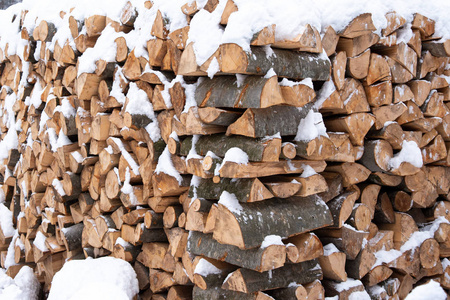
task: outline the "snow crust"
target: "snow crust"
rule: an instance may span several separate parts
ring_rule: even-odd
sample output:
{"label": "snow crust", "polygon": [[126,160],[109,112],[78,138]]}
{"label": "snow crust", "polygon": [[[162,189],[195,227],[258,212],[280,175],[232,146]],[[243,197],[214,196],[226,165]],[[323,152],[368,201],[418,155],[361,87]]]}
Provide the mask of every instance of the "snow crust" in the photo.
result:
{"label": "snow crust", "polygon": [[104,257],[96,259],[89,258],[85,260],[74,260],[66,262],[61,270],[54,275],[48,300],[55,300],[96,299],[132,299],[139,291],[138,283],[135,271],[129,263],[123,260],[110,257]]}
{"label": "snow crust", "polygon": [[389,160],[389,165],[391,169],[398,169],[402,162],[406,162],[410,163],[416,167],[421,168],[423,164],[422,153],[416,142],[412,141],[402,141],[402,147],[401,151],[394,155],[394,157]]}
{"label": "snow crust", "polygon": [[330,243],[328,244],[323,247],[324,253],[323,255],[326,256],[328,256],[334,253],[340,252],[337,248],[333,243]]}
{"label": "snow crust", "polygon": [[440,285],[439,283],[433,280],[431,280],[426,284],[425,284],[415,287],[405,299],[406,300],[425,300],[429,299],[438,300],[443,300],[447,299],[447,295],[446,293]]}
{"label": "snow crust", "polygon": [[226,191],[223,191],[218,202],[218,203],[223,205],[227,208],[232,212],[237,214],[240,215],[243,209],[243,208],[237,199],[235,195]]}
{"label": "snow crust", "polygon": [[0,268],[0,299],[17,300],[21,300],[25,299],[30,300],[37,300],[38,298],[40,288],[40,284],[34,274],[33,270],[27,266],[23,266],[16,275],[14,279],[13,279],[7,275],[5,270]]}
{"label": "snow crust", "polygon": [[298,126],[298,130],[295,139],[297,141],[309,141],[314,139],[320,136],[324,136],[328,137],[321,113],[310,110],[304,119],[301,120]]}
{"label": "snow crust", "polygon": [[221,270],[216,267],[207,260],[203,258],[201,258],[197,264],[194,270],[194,274],[198,274],[202,276],[207,276],[211,274],[220,274],[221,272]]}
{"label": "snow crust", "polygon": [[280,245],[284,246],[284,244],[282,241],[281,237],[277,235],[269,235],[265,237],[260,247],[262,249],[264,249],[272,245]]}

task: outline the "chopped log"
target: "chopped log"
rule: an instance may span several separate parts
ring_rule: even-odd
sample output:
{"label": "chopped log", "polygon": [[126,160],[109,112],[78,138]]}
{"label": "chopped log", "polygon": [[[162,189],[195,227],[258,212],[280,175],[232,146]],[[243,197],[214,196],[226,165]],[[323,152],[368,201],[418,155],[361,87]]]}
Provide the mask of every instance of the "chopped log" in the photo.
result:
{"label": "chopped log", "polygon": [[289,264],[283,267],[262,273],[246,269],[239,269],[230,274],[223,283],[222,288],[225,289],[248,293],[278,288],[287,287],[292,281],[301,284],[308,283],[322,278],[322,271],[316,260],[309,261],[297,264]]}
{"label": "chopped log", "polygon": [[389,170],[389,160],[393,157],[393,153],[392,148],[388,142],[384,140],[371,140],[365,142],[364,148],[364,153],[360,161],[364,166],[373,172],[385,172]]}
{"label": "chopped log", "polygon": [[233,111],[225,110],[213,107],[198,108],[198,114],[201,121],[207,124],[224,126],[228,126],[237,120],[241,115],[241,113]]}
{"label": "chopped log", "polygon": [[[396,104],[395,104],[384,106],[373,108],[372,112],[374,115],[376,119],[375,125],[375,129],[380,130],[381,130],[385,127],[385,123],[387,126],[391,125],[393,121],[400,117],[400,116],[406,112],[407,108],[407,106],[402,103],[398,103]],[[392,144],[390,141],[389,142]]]}
{"label": "chopped log", "polygon": [[347,57],[346,73],[350,76],[356,79],[362,79],[366,77],[367,77],[369,69],[370,58],[371,56],[370,49],[367,49],[367,50],[360,54],[352,57]]}
{"label": "chopped log", "polygon": [[[195,144],[195,150],[198,155],[205,156],[210,151],[220,157],[224,157],[229,148],[238,147],[247,153],[250,161],[274,161],[272,162],[278,161],[281,150],[281,141],[279,138],[265,139],[255,139],[239,136],[226,136],[222,134],[214,134],[216,135],[200,136]],[[180,148],[180,155],[187,156],[191,150],[193,138],[188,137],[182,141]]]}
{"label": "chopped log", "polygon": [[326,171],[339,173],[342,177],[343,181],[343,186],[346,187],[365,181],[369,176],[371,172],[367,168],[360,164],[356,163],[351,163],[347,162],[349,163],[344,163],[336,165],[330,165],[326,167]]}
{"label": "chopped log", "polygon": [[393,272],[389,267],[382,265],[380,265],[375,267],[364,276],[363,281],[365,285],[369,286],[373,286],[385,280],[389,279]]}
{"label": "chopped log", "polygon": [[336,54],[336,55],[332,60],[332,78],[337,90],[341,90],[344,84],[345,80],[345,72],[347,64],[347,55],[345,51],[341,51]]}
{"label": "chopped log", "polygon": [[240,108],[265,108],[275,105],[286,104],[281,94],[281,90],[276,75],[269,78],[254,76],[248,76],[241,82],[237,80],[235,76],[221,76],[210,79],[205,79],[200,83],[195,92],[195,98],[199,107],[217,107]]}
{"label": "chopped log", "polygon": [[286,247],[283,245],[270,245],[265,248],[256,248],[248,250],[242,250],[235,246],[220,244],[212,238],[212,234],[204,234],[194,231],[190,233],[187,248],[190,253],[197,255],[201,255],[233,264],[243,268],[254,270],[259,272],[263,272],[278,268],[283,266],[286,258]]}
{"label": "chopped log", "polygon": [[195,186],[191,186],[190,191],[190,196],[208,199],[219,199],[223,191],[226,191],[235,195],[239,202],[254,202],[272,198],[273,194],[256,178],[250,179],[237,179],[237,180],[225,178],[221,178],[219,183],[215,183],[209,179],[200,179],[200,182]]}
{"label": "chopped log", "polygon": [[[248,249],[260,246],[266,236],[271,234],[287,237],[332,224],[332,218],[327,206],[318,196],[310,196],[305,198],[293,197],[286,199],[273,199],[260,202],[256,202],[251,205],[247,204],[242,204],[238,209],[228,208],[219,201],[219,210],[213,237],[218,241],[225,244],[234,245],[242,249]],[[289,221],[290,226],[286,227],[284,224]],[[231,201],[236,201],[229,197]],[[298,206],[298,210],[294,208]]]}
{"label": "chopped log", "polygon": [[252,108],[247,109],[239,119],[228,127],[226,134],[229,135],[236,134],[255,138],[256,137],[261,137],[270,136],[278,133],[282,136],[289,135],[296,135],[300,121],[305,118],[310,110],[311,105],[305,105],[301,110],[294,107],[286,106],[278,106],[267,108],[256,109]]}
{"label": "chopped log", "polygon": [[325,230],[323,229],[317,232],[321,239],[322,243],[333,243],[340,251],[344,252],[349,260],[354,260],[360,252],[363,246],[364,241],[368,239],[369,235],[369,232],[365,232],[359,231],[347,224],[343,224],[345,225],[338,229],[329,229]]}
{"label": "chopped log", "polygon": [[199,287],[195,286],[192,293],[192,298],[200,300],[232,300],[269,300],[274,298],[262,292],[249,293],[245,293],[222,289],[219,287],[212,288],[205,290],[200,289]]}
{"label": "chopped log", "polygon": [[302,107],[311,102],[316,98],[316,94],[313,88],[303,81],[297,82],[293,82],[284,80],[280,82],[280,86],[282,97],[284,98],[285,104],[292,106],[298,107]]}
{"label": "chopped log", "polygon": [[335,31],[332,26],[327,26],[325,29],[325,33],[322,38],[322,46],[326,53],[328,57],[335,53],[336,48],[339,38],[339,37]]}
{"label": "chopped log", "polygon": [[322,269],[324,278],[325,278],[341,282],[347,281],[347,275],[345,271],[345,267],[346,255],[343,253],[338,251],[336,247],[332,244],[327,244],[329,245],[324,246],[324,255],[318,258],[320,265]]}
{"label": "chopped log", "polygon": [[315,172],[319,173],[325,170],[326,163],[322,161],[294,160],[296,161],[263,162],[250,162],[245,165],[229,161],[225,162],[221,167],[219,171],[220,177],[231,178],[251,178],[285,174],[302,173],[306,165],[307,165],[313,168]]}
{"label": "chopped log", "polygon": [[356,113],[348,116],[334,119],[325,120],[325,125],[328,130],[338,132],[345,132],[349,133],[349,137],[352,143],[356,145],[364,145],[364,137],[375,122],[375,117],[369,114],[365,113]]}
{"label": "chopped log", "polygon": [[369,13],[364,13],[354,18],[342,31],[338,32],[338,34],[342,37],[350,38],[354,38],[371,32],[376,30],[376,29],[372,21],[372,15]]}
{"label": "chopped log", "polygon": [[359,55],[364,52],[373,45],[377,43],[379,39],[378,35],[371,32],[366,34],[365,34],[352,38],[340,37],[337,46],[337,51],[345,51],[348,57],[354,57]]}
{"label": "chopped log", "polygon": [[[251,47],[251,52],[246,52],[239,46],[235,44],[222,44],[220,47],[221,58],[220,65],[220,70],[225,73],[232,73],[260,75],[264,75],[272,68],[279,77],[284,77],[298,79],[310,78],[313,80],[319,80],[326,81],[329,77],[330,65],[329,60],[322,59],[319,55],[303,52],[299,54],[287,50],[273,49],[274,55],[267,57],[265,50],[263,48]],[[289,69],[285,67],[289,65]]]}
{"label": "chopped log", "polygon": [[355,191],[350,191],[342,194],[327,203],[333,217],[333,223],[332,227],[341,228],[346,220],[350,217],[354,204],[360,194]]}
{"label": "chopped log", "polygon": [[414,220],[410,215],[403,213],[395,212],[395,223],[391,224],[386,223],[384,224],[379,224],[380,229],[387,230],[392,230],[394,233],[394,245],[396,249],[399,249],[411,236],[414,232],[418,230],[417,226]]}

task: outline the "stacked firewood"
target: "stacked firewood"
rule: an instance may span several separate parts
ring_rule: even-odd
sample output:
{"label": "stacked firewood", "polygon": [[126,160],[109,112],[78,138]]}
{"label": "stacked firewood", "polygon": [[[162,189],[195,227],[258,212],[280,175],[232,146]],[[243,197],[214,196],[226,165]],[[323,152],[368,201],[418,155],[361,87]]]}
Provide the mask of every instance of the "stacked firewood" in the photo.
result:
{"label": "stacked firewood", "polygon": [[[188,43],[189,26],[169,32],[166,18],[157,10],[145,55],[127,47],[126,38],[118,36],[113,43],[117,49],[114,62],[98,58],[93,69],[86,68],[84,61],[106,30],[125,34],[133,30],[138,11],[129,3],[123,9],[119,21],[98,14],[79,20],[62,12],[60,17],[67,20],[75,45],[50,43],[58,30],[51,21],[41,20],[32,30],[22,27],[23,54],[1,53],[1,151],[1,170],[4,203],[0,207],[0,237],[1,263],[12,277],[25,265],[31,266],[47,291],[54,275],[67,260],[112,255],[132,263],[138,276],[141,299],[322,299],[326,296],[348,299],[351,295],[379,299],[403,299],[416,286],[436,279],[444,289],[450,289],[450,201],[450,133],[449,44],[434,34],[434,21],[417,13],[410,23],[394,12],[386,14],[387,27],[378,32],[369,13],[357,16],[342,32],[328,26],[322,34],[309,24],[296,39],[275,40],[275,24],[254,34],[249,51],[236,44],[222,44],[205,63],[198,65],[194,43]],[[194,0],[180,8],[189,21],[199,11]],[[239,8],[229,0],[222,14],[221,24],[226,27],[229,16]],[[209,1],[202,9],[213,12],[219,1]],[[153,10],[151,1],[146,1],[146,9]]]}

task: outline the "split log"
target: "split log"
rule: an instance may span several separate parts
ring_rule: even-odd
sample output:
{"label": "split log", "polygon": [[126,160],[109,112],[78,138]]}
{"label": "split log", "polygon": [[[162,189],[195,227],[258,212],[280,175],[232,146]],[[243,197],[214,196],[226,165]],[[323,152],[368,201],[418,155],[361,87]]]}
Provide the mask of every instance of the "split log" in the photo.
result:
{"label": "split log", "polygon": [[246,164],[240,164],[229,161],[225,162],[221,167],[219,171],[220,177],[231,178],[251,178],[285,174],[302,173],[306,165],[312,167],[317,174],[325,170],[326,163],[322,161],[294,160],[296,161],[263,162],[250,162]]}
{"label": "split log", "polygon": [[212,234],[204,234],[194,231],[190,233],[187,248],[190,253],[197,255],[201,255],[233,264],[243,268],[254,270],[259,272],[263,272],[278,268],[283,266],[286,258],[286,247],[283,245],[270,245],[265,248],[256,248],[248,250],[242,250],[235,246],[230,245],[220,244],[212,238]]}
{"label": "split log", "polygon": [[329,78],[330,64],[328,59],[322,59],[319,55],[303,52],[300,55],[289,50],[273,49],[274,55],[267,57],[264,48],[252,47],[250,52],[246,52],[239,46],[235,44],[224,44],[220,46],[221,61],[220,64],[220,70],[225,73],[234,73],[244,74],[265,75],[272,67],[277,76],[298,79],[310,78],[313,80],[320,80],[324,81]]}
{"label": "split log", "polygon": [[[195,150],[198,155],[205,156],[209,150],[219,157],[224,157],[226,153],[230,148],[237,147],[247,153],[250,161],[278,161],[281,150],[281,141],[279,138],[267,139],[256,139],[240,136],[226,136],[222,134],[214,134],[216,135],[200,136],[195,144]],[[188,137],[183,140],[180,146],[180,155],[187,156],[191,150],[193,138],[192,137]]]}
{"label": "split log", "polygon": [[364,145],[364,137],[375,122],[375,118],[373,115],[365,113],[356,113],[345,117],[341,117],[336,119],[325,120],[325,125],[328,130],[338,132],[345,132],[349,133],[349,137],[352,143],[356,145]]}
{"label": "split log", "polygon": [[324,255],[318,258],[320,265],[322,269],[324,278],[334,280],[339,282],[343,282],[347,280],[347,275],[345,271],[345,267],[346,255],[343,253],[338,251],[336,247],[332,244],[327,244],[329,245],[324,246]]}
{"label": "split log", "polygon": [[289,264],[283,267],[270,271],[260,273],[258,272],[246,269],[239,269],[230,274],[223,283],[222,288],[241,292],[248,293],[278,288],[287,287],[291,282],[295,282],[299,284],[309,283],[317,279],[322,279],[322,271],[316,260],[309,261],[297,264]]}
{"label": "split log", "polygon": [[297,263],[310,260],[317,258],[323,254],[323,247],[321,242],[317,236],[313,233],[306,233],[302,234],[296,235],[285,240],[286,245],[292,244],[296,247],[287,247],[287,256],[289,260],[293,263]]}
{"label": "split log", "polygon": [[278,106],[274,107],[257,109],[249,108],[244,113],[239,119],[228,127],[226,134],[230,135],[234,134],[238,135],[242,135],[255,138],[260,137],[271,136],[278,133],[282,136],[291,135],[296,135],[300,121],[305,118],[311,109],[311,105],[308,104],[300,109],[288,106]]}
{"label": "split log", "polygon": [[277,76],[273,76],[269,78],[254,76],[248,76],[242,82],[238,81],[236,77],[232,76],[222,76],[211,79],[205,79],[199,84],[195,92],[195,99],[199,107],[246,108],[265,108],[275,105],[286,104],[282,96],[280,87],[278,84]]}
{"label": "split log", "polygon": [[[327,206],[318,196],[304,197],[306,198],[293,197],[286,199],[273,199],[260,202],[256,202],[251,205],[247,204],[242,204],[237,210],[232,207],[228,208],[219,202],[219,209],[213,236],[219,242],[225,244],[234,245],[242,249],[248,249],[257,247],[261,245],[267,235],[278,235],[284,237],[288,237],[332,224],[332,218]],[[290,226],[282,225],[289,222]]]}
{"label": "split log", "polygon": [[195,286],[193,289],[192,296],[194,299],[203,300],[245,300],[269,300],[274,298],[262,292],[249,293],[245,293],[222,289],[219,287],[212,288],[205,290],[200,289],[199,287]]}
{"label": "split log", "polygon": [[272,198],[273,194],[256,178],[248,179],[237,179],[221,178],[219,183],[215,183],[210,179],[200,179],[200,182],[196,185],[190,187],[190,197],[195,197],[207,199],[219,199],[223,191],[226,191],[235,195],[239,202],[254,202]]}

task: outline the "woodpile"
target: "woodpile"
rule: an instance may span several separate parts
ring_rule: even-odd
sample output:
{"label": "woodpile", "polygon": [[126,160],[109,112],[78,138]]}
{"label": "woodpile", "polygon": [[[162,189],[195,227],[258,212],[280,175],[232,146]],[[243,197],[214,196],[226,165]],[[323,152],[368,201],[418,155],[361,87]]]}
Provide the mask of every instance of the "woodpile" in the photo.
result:
{"label": "woodpile", "polygon": [[[122,11],[120,23],[98,14],[82,20],[67,18],[75,44],[47,46],[57,32],[55,25],[42,19],[31,33],[25,26],[21,32],[24,54],[1,53],[1,150],[5,152],[0,169],[4,202],[0,218],[9,218],[17,230],[14,234],[3,219],[0,225],[1,264],[12,277],[26,264],[34,269],[45,290],[49,290],[53,276],[67,260],[111,255],[132,263],[139,279],[140,299],[318,299],[335,296],[346,300],[356,293],[368,293],[372,299],[403,299],[415,286],[434,280],[450,290],[450,197],[450,89],[448,84],[450,47],[434,34],[434,21],[416,13],[411,24],[394,12],[386,15],[387,27],[377,33],[370,14],[359,15],[340,33],[329,27],[322,37],[317,29],[308,25],[300,37],[290,40],[275,40],[274,28],[267,28],[252,38],[250,52],[235,44],[222,44],[202,66],[197,64],[193,43],[186,44],[190,26],[170,32],[160,11],[150,26],[152,35],[147,44],[148,58],[127,47],[124,37],[114,40],[117,49],[114,61],[97,60],[93,71],[83,71],[81,57],[96,45],[104,30],[131,32],[137,12],[130,2]],[[180,8],[189,20],[198,12],[195,1]],[[239,8],[230,0],[221,18],[225,27],[229,16]],[[218,2],[209,0],[204,8],[213,11]],[[266,55],[269,45],[273,55]]]}

